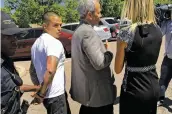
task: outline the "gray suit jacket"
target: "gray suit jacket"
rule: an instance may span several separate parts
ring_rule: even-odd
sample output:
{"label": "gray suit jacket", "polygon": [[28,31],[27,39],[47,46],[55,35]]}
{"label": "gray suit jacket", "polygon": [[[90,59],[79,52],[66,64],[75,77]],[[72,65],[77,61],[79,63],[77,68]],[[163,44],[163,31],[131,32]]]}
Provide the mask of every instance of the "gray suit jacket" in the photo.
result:
{"label": "gray suit jacket", "polygon": [[72,42],[72,68],[71,83],[71,87],[70,91],[72,99],[82,104],[83,105],[91,107],[99,107],[111,104],[113,104],[115,100],[116,96],[116,87],[117,86],[113,85],[114,81],[114,77],[111,69],[110,66],[111,60],[112,62],[113,55],[112,53],[106,50],[100,38],[94,30],[92,26],[84,22],[82,22],[77,29],[73,35]]}

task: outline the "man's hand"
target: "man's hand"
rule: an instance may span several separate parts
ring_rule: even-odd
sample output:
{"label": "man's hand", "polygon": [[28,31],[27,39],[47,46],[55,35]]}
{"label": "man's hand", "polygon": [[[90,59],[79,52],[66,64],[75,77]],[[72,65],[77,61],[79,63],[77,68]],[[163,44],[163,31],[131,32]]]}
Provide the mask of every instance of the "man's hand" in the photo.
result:
{"label": "man's hand", "polygon": [[32,96],[35,97],[31,103],[31,104],[36,105],[41,104],[43,101],[45,99],[37,95],[37,93]]}
{"label": "man's hand", "polygon": [[109,46],[108,41],[109,40],[106,40],[104,45],[107,50]]}
{"label": "man's hand", "polygon": [[38,88],[35,89],[37,90],[31,93],[31,97],[34,97],[36,93],[40,90],[41,85],[36,86],[38,85],[34,85]]}

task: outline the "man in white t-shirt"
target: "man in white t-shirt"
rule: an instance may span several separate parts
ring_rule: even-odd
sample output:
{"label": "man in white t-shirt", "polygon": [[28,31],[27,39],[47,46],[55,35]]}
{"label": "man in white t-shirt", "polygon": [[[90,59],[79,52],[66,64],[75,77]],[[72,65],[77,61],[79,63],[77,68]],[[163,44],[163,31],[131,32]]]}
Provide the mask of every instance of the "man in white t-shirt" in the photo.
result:
{"label": "man in white t-shirt", "polygon": [[65,58],[64,49],[62,44],[58,39],[60,34],[62,22],[61,18],[56,14],[53,12],[48,12],[44,14],[43,19],[43,28],[45,32],[36,40],[32,47],[31,52],[31,56],[34,67],[35,68],[38,80],[41,85],[41,87],[39,91],[35,94],[35,97],[34,102],[39,103],[43,102],[48,114],[67,114],[67,100],[65,96],[65,71],[64,66]]}

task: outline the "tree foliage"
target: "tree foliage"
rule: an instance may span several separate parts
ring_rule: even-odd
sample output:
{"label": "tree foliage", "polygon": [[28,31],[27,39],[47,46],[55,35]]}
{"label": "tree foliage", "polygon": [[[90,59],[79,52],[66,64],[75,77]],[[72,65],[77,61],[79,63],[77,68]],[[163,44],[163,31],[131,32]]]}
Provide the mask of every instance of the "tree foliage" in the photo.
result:
{"label": "tree foliage", "polygon": [[5,7],[0,10],[2,10],[11,15],[11,16],[14,20],[19,26],[20,27],[29,27],[29,24],[41,24],[42,22],[42,15],[46,12],[51,11],[55,12],[60,16],[61,16],[64,23],[71,22],[75,22],[79,20],[79,16],[76,10],[77,6],[78,5],[76,0],[65,0],[65,2],[62,1],[64,0],[6,0],[5,3]]}
{"label": "tree foliage", "polygon": [[[42,22],[42,16],[45,12],[49,11],[53,11],[57,13],[57,14],[61,16],[64,23],[73,22],[77,22],[79,19],[79,15],[76,9],[78,4],[78,0],[5,0],[5,7],[0,9],[2,10],[11,15],[11,16],[14,20],[19,26],[20,27],[29,27],[29,24],[41,24]],[[123,5],[124,0],[99,0],[101,1],[102,9],[102,15],[105,17],[115,17],[120,16]],[[172,0],[154,0],[155,4],[159,3],[162,4],[172,3]]]}
{"label": "tree foliage", "polygon": [[77,22],[79,19],[79,15],[77,11],[78,2],[74,2],[73,0],[66,0],[65,4],[66,18],[66,22]]}
{"label": "tree foliage", "polygon": [[154,3],[157,4],[172,4],[172,0],[154,0]]}
{"label": "tree foliage", "polygon": [[115,17],[120,16],[121,11],[123,6],[123,0],[101,0],[102,10],[102,15],[105,17]]}

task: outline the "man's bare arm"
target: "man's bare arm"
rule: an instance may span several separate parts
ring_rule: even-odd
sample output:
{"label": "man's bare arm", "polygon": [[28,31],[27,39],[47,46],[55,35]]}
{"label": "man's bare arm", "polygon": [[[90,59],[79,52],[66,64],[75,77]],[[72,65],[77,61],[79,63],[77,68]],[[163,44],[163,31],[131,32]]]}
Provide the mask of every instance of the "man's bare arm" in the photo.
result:
{"label": "man's bare arm", "polygon": [[32,59],[31,62],[29,70],[31,80],[34,85],[40,85],[36,72],[36,70],[33,64]]}
{"label": "man's bare arm", "polygon": [[54,56],[48,56],[47,59],[47,67],[46,71],[44,75],[44,79],[42,84],[41,85],[40,92],[39,90],[39,95],[44,96],[46,95],[46,92],[48,88],[49,84],[51,84],[53,79],[56,72],[57,67],[58,63],[58,58]]}
{"label": "man's bare arm", "polygon": [[39,90],[40,88],[40,86],[33,85],[29,85],[23,84],[24,85],[20,86],[20,90],[24,92],[33,92],[31,91],[35,92]]}

